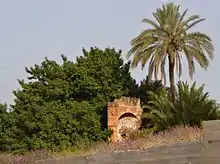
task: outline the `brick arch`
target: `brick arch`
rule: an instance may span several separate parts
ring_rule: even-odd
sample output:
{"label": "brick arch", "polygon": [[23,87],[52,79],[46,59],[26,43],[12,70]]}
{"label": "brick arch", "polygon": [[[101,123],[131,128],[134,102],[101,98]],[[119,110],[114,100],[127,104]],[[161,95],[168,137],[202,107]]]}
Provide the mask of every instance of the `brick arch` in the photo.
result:
{"label": "brick arch", "polygon": [[119,117],[119,120],[125,117],[133,117],[137,119],[137,116],[135,114],[128,112],[127,112],[123,114]]}
{"label": "brick arch", "polygon": [[[120,132],[119,132],[122,127],[122,126],[125,127],[133,128],[134,130],[138,128],[139,125],[140,127],[141,122],[141,118],[143,110],[142,109],[140,103],[140,99],[137,98],[123,97],[119,99],[115,99],[114,102],[108,104],[108,128],[112,130],[113,132],[111,139],[114,142],[123,140],[122,139]],[[127,126],[132,123],[134,124],[135,121],[138,125],[136,125],[131,127]],[[122,125],[124,124],[128,124],[126,125]]]}

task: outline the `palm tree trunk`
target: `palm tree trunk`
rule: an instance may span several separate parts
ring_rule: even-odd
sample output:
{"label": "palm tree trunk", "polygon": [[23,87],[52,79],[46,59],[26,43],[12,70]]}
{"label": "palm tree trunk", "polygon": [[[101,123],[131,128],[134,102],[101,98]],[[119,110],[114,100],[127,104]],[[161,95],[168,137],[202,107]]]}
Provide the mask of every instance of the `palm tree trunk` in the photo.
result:
{"label": "palm tree trunk", "polygon": [[175,101],[175,89],[174,74],[174,66],[175,62],[174,64],[174,58],[173,57],[169,55],[168,57],[169,59],[169,73],[170,87],[170,97],[172,102],[174,103]]}

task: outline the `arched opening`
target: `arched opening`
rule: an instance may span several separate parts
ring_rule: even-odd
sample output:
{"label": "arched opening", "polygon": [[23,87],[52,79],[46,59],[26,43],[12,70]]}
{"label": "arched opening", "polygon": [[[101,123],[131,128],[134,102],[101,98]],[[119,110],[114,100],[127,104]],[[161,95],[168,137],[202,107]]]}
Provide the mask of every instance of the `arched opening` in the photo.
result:
{"label": "arched opening", "polygon": [[120,140],[128,139],[129,138],[129,134],[136,130],[138,130],[140,126],[140,121],[134,114],[130,113],[126,113],[122,115],[121,115],[118,121],[118,133]]}

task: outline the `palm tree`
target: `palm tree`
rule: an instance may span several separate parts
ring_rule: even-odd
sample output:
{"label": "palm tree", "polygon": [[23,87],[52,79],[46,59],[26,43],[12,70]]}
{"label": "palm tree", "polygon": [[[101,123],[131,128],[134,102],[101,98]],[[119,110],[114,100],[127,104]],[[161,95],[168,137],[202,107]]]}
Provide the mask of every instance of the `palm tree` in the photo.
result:
{"label": "palm tree", "polygon": [[156,21],[146,18],[141,21],[152,26],[152,28],[146,29],[131,41],[131,48],[128,54],[128,58],[133,55],[132,68],[136,68],[139,63],[141,63],[143,69],[148,61],[149,63],[148,70],[148,74],[151,79],[153,74],[155,78],[158,79],[158,74],[161,73],[160,79],[166,83],[166,76],[165,67],[166,59],[168,58],[169,69],[170,91],[171,100],[174,102],[175,100],[175,88],[174,75],[175,67],[179,78],[182,74],[182,63],[181,59],[184,54],[188,62],[189,75],[192,80],[193,75],[195,72],[195,61],[198,62],[201,67],[206,70],[209,65],[209,59],[212,59],[213,57],[214,48],[211,40],[209,36],[204,33],[198,32],[194,32],[190,31],[192,27],[205,20],[198,15],[193,15],[187,18],[186,15],[188,10],[187,9],[182,13],[180,13],[180,6],[173,3],[162,4],[162,8],[158,8],[153,15]]}
{"label": "palm tree", "polygon": [[177,100],[175,103],[175,107],[177,110],[180,115],[181,113],[182,120],[184,120],[185,124],[191,125],[196,124],[198,124],[197,125],[203,121],[219,119],[218,114],[219,106],[216,101],[216,100],[210,98],[210,97],[209,93],[204,91],[204,85],[198,86],[197,86],[195,81],[191,86],[186,82],[181,82],[180,80],[177,84]]}

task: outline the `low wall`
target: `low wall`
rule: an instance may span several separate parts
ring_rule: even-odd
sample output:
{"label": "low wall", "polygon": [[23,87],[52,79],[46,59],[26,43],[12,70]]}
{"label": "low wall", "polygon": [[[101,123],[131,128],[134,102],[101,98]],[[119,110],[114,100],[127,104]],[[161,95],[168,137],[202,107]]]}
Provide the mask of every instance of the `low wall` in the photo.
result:
{"label": "low wall", "polygon": [[220,164],[220,121],[208,121],[203,123],[203,135],[200,141],[194,142],[190,142],[179,144],[173,145],[169,145],[158,147],[150,148],[145,150],[139,151],[134,151],[115,153],[117,152],[109,153],[100,153],[92,155],[74,157],[66,159],[59,160],[41,161],[36,162],[42,164],[97,164]]}

